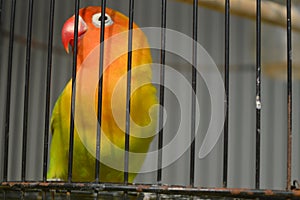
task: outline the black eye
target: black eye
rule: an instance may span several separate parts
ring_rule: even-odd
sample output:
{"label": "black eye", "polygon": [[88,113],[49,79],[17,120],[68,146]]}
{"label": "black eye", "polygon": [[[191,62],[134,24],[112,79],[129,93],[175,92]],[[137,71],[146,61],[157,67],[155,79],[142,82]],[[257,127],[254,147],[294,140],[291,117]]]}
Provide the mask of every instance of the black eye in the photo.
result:
{"label": "black eye", "polygon": [[[94,25],[95,26],[99,28],[101,25],[101,13],[97,13],[92,16],[92,21]],[[105,18],[104,16],[105,22],[105,26],[109,26],[109,25],[113,24],[113,22],[110,16],[106,14],[105,13]]]}
{"label": "black eye", "polygon": [[[100,17],[99,16],[98,21],[102,22],[101,21],[101,14]],[[108,19],[108,17],[106,16],[104,18],[106,22]]]}

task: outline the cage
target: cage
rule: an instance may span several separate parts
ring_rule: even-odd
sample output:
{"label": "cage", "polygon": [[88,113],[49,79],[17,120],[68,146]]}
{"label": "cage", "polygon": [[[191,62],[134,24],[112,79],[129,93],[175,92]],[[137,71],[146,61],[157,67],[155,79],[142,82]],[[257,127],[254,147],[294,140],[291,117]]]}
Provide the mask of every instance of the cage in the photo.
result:
{"label": "cage", "polygon": [[[235,199],[300,199],[298,179],[300,174],[299,143],[299,107],[297,103],[300,99],[298,62],[299,24],[299,1],[223,0],[206,1],[202,0],[167,0],[155,1],[113,0],[58,1],[52,0],[36,1],[0,0],[1,35],[0,40],[1,53],[0,58],[0,128],[0,199]],[[66,20],[75,14],[73,31],[81,24],[79,9],[89,6],[100,6],[102,14],[108,7],[128,16],[127,32],[128,42],[124,45],[116,46],[114,50],[125,48],[127,57],[126,106],[122,115],[125,119],[123,158],[109,163],[115,166],[121,166],[122,181],[116,181],[115,177],[101,182],[101,174],[98,169],[90,172],[95,179],[91,181],[73,180],[74,173],[84,165],[73,165],[74,149],[74,131],[78,130],[74,113],[70,116],[71,120],[67,125],[71,131],[66,133],[70,139],[66,160],[67,178],[52,180],[46,175],[49,168],[50,148],[53,137],[50,129],[52,112],[57,100],[69,81],[72,86],[72,93],[78,93],[77,82],[79,74],[76,70],[79,45],[78,32],[74,31],[73,48],[67,55],[61,43],[61,31]],[[131,69],[135,54],[133,22],[139,26],[147,38],[152,58],[152,78],[151,83],[156,89],[157,103],[157,120],[155,136],[139,169],[134,181],[129,181],[130,151],[130,127],[135,125],[129,118],[136,110],[130,109]],[[96,52],[100,71],[105,62],[105,44],[107,47],[105,17],[98,17],[100,29],[98,36],[100,52]],[[101,143],[103,135],[102,131],[95,126],[94,137],[95,144],[94,164],[96,169],[103,168]],[[78,99],[71,94],[69,109],[74,108]],[[98,104],[97,117],[101,117],[106,108]],[[103,79],[97,76],[97,86],[101,87]],[[97,97],[102,98],[101,89]]]}

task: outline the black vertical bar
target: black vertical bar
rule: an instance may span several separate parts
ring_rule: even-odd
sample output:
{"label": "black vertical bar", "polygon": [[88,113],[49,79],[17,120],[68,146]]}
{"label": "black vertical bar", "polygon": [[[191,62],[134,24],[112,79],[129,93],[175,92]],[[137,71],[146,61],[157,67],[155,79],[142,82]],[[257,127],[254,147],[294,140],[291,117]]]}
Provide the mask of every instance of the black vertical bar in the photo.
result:
{"label": "black vertical bar", "polygon": [[96,182],[99,182],[100,164],[100,151],[101,135],[102,115],[102,106],[103,76],[103,71],[104,51],[104,43],[105,23],[105,16],[106,4],[106,0],[101,0],[101,19],[100,42],[100,47],[99,74],[98,93],[98,105],[97,103],[98,108],[97,112],[98,122],[97,130],[96,147],[96,151],[95,170],[95,178]]}
{"label": "black vertical bar", "polygon": [[195,107],[196,103],[196,93],[197,87],[196,89],[197,83],[197,46],[198,20],[198,0],[193,0],[193,45],[192,70],[192,88],[194,93],[192,94],[191,111],[191,139],[192,141],[190,149],[190,186],[194,186],[195,166],[195,129],[196,111]]}
{"label": "black vertical bar", "polygon": [[45,117],[44,138],[44,145],[43,166],[43,181],[47,181],[48,152],[49,138],[49,132],[50,112],[50,91],[51,81],[52,61],[53,40],[53,32],[54,16],[55,0],[51,0],[50,3],[49,25],[48,46],[47,64],[46,85],[46,98],[45,113]]}
{"label": "black vertical bar", "polygon": [[74,46],[73,57],[72,76],[72,85],[71,98],[70,127],[69,149],[68,166],[68,182],[72,182],[72,174],[73,158],[74,138],[74,118],[75,112],[73,112],[75,108],[76,86],[75,87],[76,77],[77,58],[78,46],[78,34],[79,14],[79,10],[80,2],[81,1],[77,0],[75,2],[75,15],[74,34]]}
{"label": "black vertical bar", "polygon": [[261,122],[261,70],[261,0],[257,0],[256,3],[256,152],[255,173],[255,188],[259,190],[260,184],[260,148]]}
{"label": "black vertical bar", "polygon": [[163,137],[163,120],[164,116],[163,112],[164,102],[164,92],[165,72],[165,56],[166,36],[166,14],[167,0],[162,0],[161,3],[161,42],[160,59],[160,63],[161,67],[160,70],[160,85],[159,92],[160,90],[159,101],[160,105],[159,112],[159,123],[158,144],[158,160],[157,165],[158,163],[157,170],[157,183],[161,185],[162,177],[162,157]]}
{"label": "black vertical bar", "polygon": [[3,4],[3,0],[0,0],[0,24],[2,24],[2,18]]}
{"label": "black vertical bar", "polygon": [[30,68],[31,52],[31,48],[32,28],[33,6],[33,0],[29,0],[28,22],[27,29],[27,35],[26,52],[26,56],[25,77],[25,86],[24,91],[25,89],[24,98],[24,103],[23,124],[23,132],[22,153],[22,160],[21,179],[23,181],[25,181],[26,175],[26,163],[27,147],[28,123],[28,113],[29,93],[30,73]]}
{"label": "black vertical bar", "polygon": [[287,0],[286,2],[287,12],[287,130],[287,178],[286,189],[289,190],[291,189],[291,172],[292,152],[292,40],[292,32],[291,11],[291,0]]}
{"label": "black vertical bar", "polygon": [[134,0],[130,0],[129,3],[129,23],[128,32],[129,30],[128,37],[128,56],[127,75],[127,81],[126,100],[126,118],[125,137],[125,150],[124,169],[124,183],[128,185],[128,179],[129,159],[129,153],[130,125],[130,104],[131,84],[131,77],[132,57],[132,35],[134,11]]}
{"label": "black vertical bar", "polygon": [[225,78],[224,76],[226,98],[225,101],[225,113],[224,132],[224,136],[223,165],[223,187],[227,187],[228,169],[228,139],[229,135],[228,133],[229,125],[228,127],[229,121],[229,55],[230,45],[229,47],[230,41],[230,0],[225,0],[225,67]]}
{"label": "black vertical bar", "polygon": [[12,66],[13,55],[14,39],[14,34],[16,6],[16,0],[12,0],[11,2],[11,6],[10,27],[9,48],[8,56],[8,60],[7,81],[6,101],[5,106],[6,104],[5,120],[5,126],[4,147],[4,155],[3,176],[3,181],[6,182],[8,177],[8,160],[9,154],[8,156],[9,146],[9,133],[10,117],[10,113],[11,93],[11,86]]}

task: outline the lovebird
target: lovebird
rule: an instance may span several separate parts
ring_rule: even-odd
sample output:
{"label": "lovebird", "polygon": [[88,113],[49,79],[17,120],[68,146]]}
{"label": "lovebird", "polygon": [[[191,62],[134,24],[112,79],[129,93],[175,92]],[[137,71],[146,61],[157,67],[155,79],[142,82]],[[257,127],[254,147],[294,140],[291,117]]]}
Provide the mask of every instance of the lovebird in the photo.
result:
{"label": "lovebird", "polygon": [[[97,118],[98,102],[99,62],[100,52],[101,7],[91,6],[79,10],[78,36],[75,107],[71,110],[72,80],[69,81],[54,105],[51,118],[51,129],[52,137],[51,141],[49,166],[47,174],[47,180],[59,180],[66,181],[68,177],[68,166],[71,111],[74,118],[74,139],[72,181],[78,182],[95,181],[95,176],[97,126],[101,128],[100,147],[100,182],[124,182],[124,176],[126,105],[128,46],[128,33],[129,19],[124,14],[106,7],[105,18],[105,34],[103,67],[102,107],[101,124]],[[152,81],[152,58],[147,38],[140,28],[134,22],[133,28],[130,108],[129,152],[128,183],[132,182],[142,166],[150,145],[157,131],[157,91]],[[62,42],[65,49],[68,53],[70,44],[74,49],[74,30],[75,16],[71,16],[64,24],[62,30]]]}

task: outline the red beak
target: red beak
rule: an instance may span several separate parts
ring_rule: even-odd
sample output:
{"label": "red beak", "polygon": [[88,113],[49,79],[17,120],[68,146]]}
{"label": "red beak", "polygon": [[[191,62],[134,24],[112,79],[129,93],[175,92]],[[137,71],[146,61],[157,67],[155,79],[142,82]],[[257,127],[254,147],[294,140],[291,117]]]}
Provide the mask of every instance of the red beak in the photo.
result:
{"label": "red beak", "polygon": [[[75,16],[73,16],[67,20],[64,25],[62,29],[62,42],[65,49],[67,53],[69,53],[69,49],[68,45],[70,44],[73,48],[74,34]],[[87,30],[87,26],[83,19],[79,16],[78,29],[78,37],[79,37],[84,34]]]}

